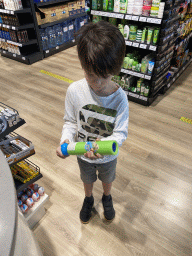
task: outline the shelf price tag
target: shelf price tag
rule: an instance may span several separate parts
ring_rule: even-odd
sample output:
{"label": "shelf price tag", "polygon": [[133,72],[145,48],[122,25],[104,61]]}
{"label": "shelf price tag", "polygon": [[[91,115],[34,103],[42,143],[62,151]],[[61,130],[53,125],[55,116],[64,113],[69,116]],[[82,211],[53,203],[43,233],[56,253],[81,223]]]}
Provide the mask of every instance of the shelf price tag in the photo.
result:
{"label": "shelf price tag", "polygon": [[170,88],[170,83],[168,83],[167,88]]}
{"label": "shelf price tag", "polygon": [[11,10],[10,14],[14,14],[13,10],[12,12]]}
{"label": "shelf price tag", "polygon": [[6,51],[3,51],[4,54],[6,54]]}
{"label": "shelf price tag", "polygon": [[146,22],[147,18],[145,17],[141,17],[140,16],[139,21],[143,22]]}
{"label": "shelf price tag", "polygon": [[133,46],[134,47],[139,47],[139,43],[135,43],[134,41]]}
{"label": "shelf price tag", "polygon": [[132,46],[133,43],[130,41],[126,41],[126,45],[131,46]]}
{"label": "shelf price tag", "polygon": [[173,79],[173,82],[175,82],[175,76]]}
{"label": "shelf price tag", "polygon": [[13,54],[13,57],[16,57],[16,54]]}
{"label": "shelf price tag", "polygon": [[142,96],[138,97],[142,100],[147,101],[147,97]]}
{"label": "shelf price tag", "polygon": [[139,20],[139,16],[132,16],[132,20],[137,21]]}
{"label": "shelf price tag", "polygon": [[49,53],[49,50],[46,50],[45,53]]}
{"label": "shelf price tag", "polygon": [[125,94],[128,95],[128,91],[125,91]]}
{"label": "shelf price tag", "polygon": [[140,48],[145,49],[147,48],[147,45],[145,44],[140,44]]}
{"label": "shelf price tag", "polygon": [[132,15],[127,15],[126,14],[125,19],[130,20],[132,20]]}
{"label": "shelf price tag", "polygon": [[161,24],[161,19],[153,19],[153,23],[157,24]]}
{"label": "shelf price tag", "polygon": [[12,30],[16,30],[16,27],[12,27]]}
{"label": "shelf price tag", "polygon": [[22,57],[22,60],[26,60],[26,58],[24,57]]}
{"label": "shelf price tag", "polygon": [[153,23],[153,19],[151,18],[147,18],[147,22],[149,23]]}
{"label": "shelf price tag", "polygon": [[56,48],[58,51],[59,47],[59,46],[57,46]]}
{"label": "shelf price tag", "polygon": [[145,79],[150,80],[151,80],[151,76],[145,75]]}
{"label": "shelf price tag", "polygon": [[156,46],[154,46],[150,45],[149,50],[156,51]]}
{"label": "shelf price tag", "polygon": [[177,76],[178,78],[180,74],[178,72]]}

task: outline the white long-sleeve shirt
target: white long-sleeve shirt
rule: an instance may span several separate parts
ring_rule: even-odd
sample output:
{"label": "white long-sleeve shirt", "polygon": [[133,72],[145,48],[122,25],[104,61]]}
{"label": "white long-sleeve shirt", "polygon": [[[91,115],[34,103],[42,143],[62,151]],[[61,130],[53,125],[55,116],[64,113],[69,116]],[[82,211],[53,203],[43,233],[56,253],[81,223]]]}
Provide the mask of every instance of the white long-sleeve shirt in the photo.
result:
{"label": "white long-sleeve shirt", "polygon": [[[98,96],[89,86],[86,80],[87,79],[83,79],[73,83],[69,86],[66,95],[65,104],[64,127],[63,125],[62,135],[60,143],[62,143],[68,138],[70,142],[89,141],[95,141],[96,138],[98,138],[102,141],[107,140],[117,140],[119,148],[128,136],[129,108],[128,99],[125,93],[122,88],[118,88],[118,90],[108,96]],[[119,151],[117,155],[113,155],[105,156],[101,159],[92,160],[80,155],[78,157],[90,163],[105,163],[114,160],[118,156]]]}

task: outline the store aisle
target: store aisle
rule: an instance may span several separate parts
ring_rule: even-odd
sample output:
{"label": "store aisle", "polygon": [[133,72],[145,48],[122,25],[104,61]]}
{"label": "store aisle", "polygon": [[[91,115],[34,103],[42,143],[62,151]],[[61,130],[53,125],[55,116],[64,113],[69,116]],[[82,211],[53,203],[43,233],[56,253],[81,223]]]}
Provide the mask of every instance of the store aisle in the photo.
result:
{"label": "store aisle", "polygon": [[34,229],[34,233],[45,256],[95,255],[102,256],[123,255],[170,256],[174,255],[185,256],[192,255],[192,151],[191,147],[192,135],[192,124],[181,121],[180,117],[192,118],[192,65],[186,70],[165,95],[159,96],[149,108],[130,102],[130,112],[129,135],[126,141],[121,148],[118,160],[116,179],[113,184],[112,192],[116,214],[115,220],[110,224],[103,221],[103,213],[101,201],[102,189],[99,179],[95,184],[93,192],[95,199],[95,212],[89,224],[85,225],[80,223],[79,214],[84,197],[83,185],[79,176],[79,171],[75,156],[71,156],[65,160],[59,159],[54,152],[59,144],[61,131],[63,125],[64,105],[65,96],[69,83],[40,72],[42,70],[76,81],[84,77],[77,57],[76,46],[30,66],[0,57],[0,101],[18,110],[21,117],[26,120],[26,124],[15,131],[32,141],[37,153],[29,159],[40,167],[43,177],[38,184],[43,186],[50,199],[46,207],[47,213]]}

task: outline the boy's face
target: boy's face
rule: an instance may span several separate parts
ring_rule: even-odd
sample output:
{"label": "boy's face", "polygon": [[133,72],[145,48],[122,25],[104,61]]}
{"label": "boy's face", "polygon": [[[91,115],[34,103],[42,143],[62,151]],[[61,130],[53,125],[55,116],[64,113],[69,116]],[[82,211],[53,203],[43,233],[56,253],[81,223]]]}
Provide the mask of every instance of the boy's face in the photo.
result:
{"label": "boy's face", "polygon": [[112,75],[110,75],[106,78],[99,77],[93,73],[88,73],[85,71],[84,70],[86,80],[87,80],[88,85],[92,88],[92,90],[98,94],[107,89],[108,86],[110,81],[111,81]]}

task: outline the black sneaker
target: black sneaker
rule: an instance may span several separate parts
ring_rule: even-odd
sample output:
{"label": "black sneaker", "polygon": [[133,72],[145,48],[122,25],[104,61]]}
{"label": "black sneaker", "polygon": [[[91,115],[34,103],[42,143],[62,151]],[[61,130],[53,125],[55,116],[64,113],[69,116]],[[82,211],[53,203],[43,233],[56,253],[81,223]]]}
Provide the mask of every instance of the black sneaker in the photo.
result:
{"label": "black sneaker", "polygon": [[115,215],[115,211],[113,207],[112,197],[111,195],[107,196],[106,197],[103,193],[102,201],[104,209],[104,216],[107,221],[112,221],[114,219]]}
{"label": "black sneaker", "polygon": [[89,221],[92,215],[91,212],[93,207],[94,201],[94,200],[93,196],[89,197],[85,197],[84,202],[82,208],[80,212],[80,219],[83,224],[87,224]]}

